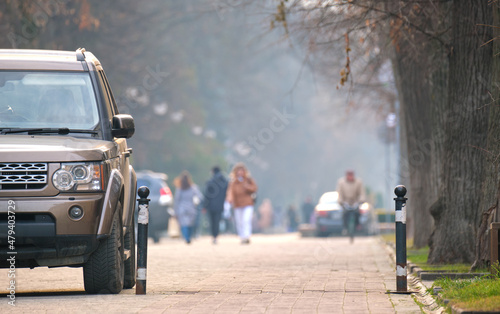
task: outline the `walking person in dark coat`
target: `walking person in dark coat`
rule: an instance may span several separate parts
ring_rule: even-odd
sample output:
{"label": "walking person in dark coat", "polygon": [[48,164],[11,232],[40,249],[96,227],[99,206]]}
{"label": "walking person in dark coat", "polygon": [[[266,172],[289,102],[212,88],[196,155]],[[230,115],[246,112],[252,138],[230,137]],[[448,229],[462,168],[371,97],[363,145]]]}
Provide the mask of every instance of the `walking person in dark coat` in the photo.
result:
{"label": "walking person in dark coat", "polygon": [[311,223],[311,218],[314,211],[314,206],[312,202],[312,197],[308,195],[305,201],[302,205],[302,214],[303,216],[302,221],[307,224]]}
{"label": "walking person in dark coat", "polygon": [[213,243],[216,244],[219,233],[219,227],[221,218],[224,208],[224,204],[228,185],[228,181],[221,172],[219,167],[216,166],[212,168],[212,173],[213,175],[211,179],[207,181],[205,188],[204,195],[204,202],[203,206],[207,213],[209,217],[211,229],[211,233],[213,238]]}
{"label": "walking person in dark coat", "polygon": [[293,232],[297,231],[298,223],[298,219],[296,210],[294,206],[292,205],[290,205],[287,210],[288,226],[288,232]]}

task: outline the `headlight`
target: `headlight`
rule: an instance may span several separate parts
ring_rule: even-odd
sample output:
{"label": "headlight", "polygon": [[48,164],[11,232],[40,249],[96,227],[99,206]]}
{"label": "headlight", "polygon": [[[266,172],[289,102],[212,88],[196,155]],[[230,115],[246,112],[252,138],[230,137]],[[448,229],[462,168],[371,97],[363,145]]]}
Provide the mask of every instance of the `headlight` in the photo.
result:
{"label": "headlight", "polygon": [[102,191],[102,163],[92,162],[94,163],[62,163],[61,168],[54,173],[52,180],[55,187],[61,191]]}
{"label": "headlight", "polygon": [[72,176],[71,172],[64,170],[60,169],[62,170],[59,170],[54,173],[53,180],[54,186],[58,189],[62,191],[67,191],[73,188],[73,187],[75,183]]}
{"label": "headlight", "polygon": [[360,210],[363,211],[368,211],[369,209],[369,203],[366,202],[360,205]]}

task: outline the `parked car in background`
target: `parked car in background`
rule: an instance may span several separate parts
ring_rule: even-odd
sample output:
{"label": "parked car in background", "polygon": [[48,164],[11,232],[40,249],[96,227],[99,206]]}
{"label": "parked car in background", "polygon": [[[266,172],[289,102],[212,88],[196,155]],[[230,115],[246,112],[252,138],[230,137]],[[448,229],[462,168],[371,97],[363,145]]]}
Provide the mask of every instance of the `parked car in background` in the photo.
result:
{"label": "parked car in background", "polygon": [[343,224],[342,215],[343,211],[341,206],[338,201],[338,193],[335,191],[331,192],[327,192],[322,195],[318,203],[315,207],[314,211],[316,222],[316,234],[319,236],[326,236],[332,233],[338,233],[340,234],[343,228]]}
{"label": "parked car in background", "polygon": [[[327,236],[334,233],[341,234],[343,227],[343,209],[338,200],[338,192],[333,191],[331,192],[327,192],[323,194],[315,208],[314,214],[315,218],[316,232],[317,236]],[[360,216],[359,221],[360,225],[358,231],[364,234],[372,234],[376,233],[377,229],[375,214],[373,208],[369,203],[366,202],[360,205]]]}
{"label": "parked car in background", "polygon": [[168,230],[168,223],[170,216],[171,209],[173,202],[173,198],[172,193],[167,183],[167,175],[163,173],[158,173],[147,170],[137,172],[137,187],[146,186],[150,189],[150,193],[148,197],[150,199],[149,208],[149,216],[148,233],[149,237],[153,239],[155,243],[159,242],[162,233]]}

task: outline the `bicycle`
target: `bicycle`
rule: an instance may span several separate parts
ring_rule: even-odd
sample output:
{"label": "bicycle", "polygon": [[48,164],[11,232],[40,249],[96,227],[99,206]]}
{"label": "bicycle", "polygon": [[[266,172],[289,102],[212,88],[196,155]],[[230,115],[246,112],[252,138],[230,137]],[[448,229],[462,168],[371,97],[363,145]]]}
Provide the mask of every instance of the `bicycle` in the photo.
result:
{"label": "bicycle", "polygon": [[357,204],[350,205],[346,203],[343,206],[345,218],[344,217],[346,223],[347,229],[347,234],[350,238],[350,242],[353,243],[356,229],[356,217],[359,210],[359,205]]}

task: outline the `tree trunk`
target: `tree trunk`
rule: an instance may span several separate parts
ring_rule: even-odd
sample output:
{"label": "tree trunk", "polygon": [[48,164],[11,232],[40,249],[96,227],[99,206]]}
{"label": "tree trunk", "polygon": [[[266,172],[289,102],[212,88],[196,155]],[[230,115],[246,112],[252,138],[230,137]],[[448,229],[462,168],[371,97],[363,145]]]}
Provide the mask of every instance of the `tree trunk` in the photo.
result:
{"label": "tree trunk", "polygon": [[[391,34],[397,34],[393,40],[396,47],[393,59],[395,76],[403,115],[401,119],[404,123],[407,144],[406,159],[403,163],[408,166],[408,171],[403,174],[409,182],[408,189],[408,215],[413,223],[414,231],[414,247],[422,247],[427,245],[432,231],[434,222],[429,210],[431,204],[437,199],[439,183],[438,177],[441,172],[441,146],[437,130],[439,126],[435,110],[442,103],[446,103],[447,99],[445,92],[447,87],[448,64],[442,60],[446,57],[445,51],[446,47],[440,42],[419,31],[405,31],[401,27],[398,31],[392,30]],[[436,34],[444,22],[440,15],[436,15],[435,9],[439,9],[446,13],[447,4],[439,4],[430,11],[426,11],[417,16],[407,15],[412,25],[419,29],[432,29]],[[390,11],[398,12],[397,7],[392,7],[388,4]]]}
{"label": "tree trunk", "polygon": [[454,1],[452,5],[452,42],[449,63],[448,105],[438,109],[445,121],[444,128],[442,188],[439,197],[431,211],[435,221],[435,228],[431,238],[428,262],[432,264],[445,263],[471,263],[474,259],[474,243],[475,235],[482,211],[479,207],[481,196],[481,190],[485,167],[484,149],[487,141],[489,112],[487,87],[489,87],[492,55],[491,45],[481,47],[482,44],[491,39],[492,29],[478,24],[492,24],[492,11],[487,1]]}
{"label": "tree trunk", "polygon": [[[485,196],[490,197],[488,198],[484,197],[490,202],[484,205],[498,204],[497,205],[494,222],[500,222],[498,203],[500,202],[500,175],[499,170],[500,162],[499,158],[500,154],[500,29],[497,27],[492,27],[493,37],[497,39],[492,42],[493,50],[492,54],[493,58],[492,63],[492,76],[491,85],[490,114],[488,134],[488,145],[487,149],[491,153],[487,156],[491,159],[490,167],[491,166],[489,174],[491,179],[485,182]],[[500,3],[492,3],[494,24],[492,25],[499,26],[500,24]]]}
{"label": "tree trunk", "polygon": [[[482,209],[491,208],[482,214],[483,218],[482,223],[478,231],[476,242],[476,252],[475,261],[472,268],[486,267],[490,265],[490,261],[489,228],[492,221],[499,221],[498,215],[500,188],[499,166],[500,146],[500,40],[497,39],[490,44],[493,48],[492,75],[491,87],[489,89],[491,93],[491,98],[488,102],[490,113],[488,130],[487,151],[486,155],[485,176],[483,183],[482,196],[480,207]],[[493,10],[493,25],[500,26],[500,8],[498,3],[492,3],[491,6]],[[500,38],[500,29],[493,27],[492,29],[494,38]]]}
{"label": "tree trunk", "polygon": [[412,219],[414,228],[414,247],[420,247],[425,246],[431,233],[433,224],[432,218],[427,210],[429,197],[428,188],[430,172],[430,155],[422,150],[421,143],[426,143],[430,142],[431,138],[429,122],[429,107],[430,103],[427,83],[429,82],[424,77],[422,62],[414,62],[417,60],[405,60],[409,52],[405,49],[401,49],[396,55],[395,67],[399,73],[398,76],[402,86],[400,100],[403,110],[407,139],[407,154],[408,158],[407,163],[409,167],[409,180],[408,193],[409,199],[407,205],[409,214]]}
{"label": "tree trunk", "polygon": [[490,240],[488,231],[489,227],[493,220],[495,210],[498,206],[498,203],[494,206],[490,207],[487,211],[483,212],[476,241],[475,252],[475,260],[470,269],[472,272],[476,269],[489,266],[490,254]]}

